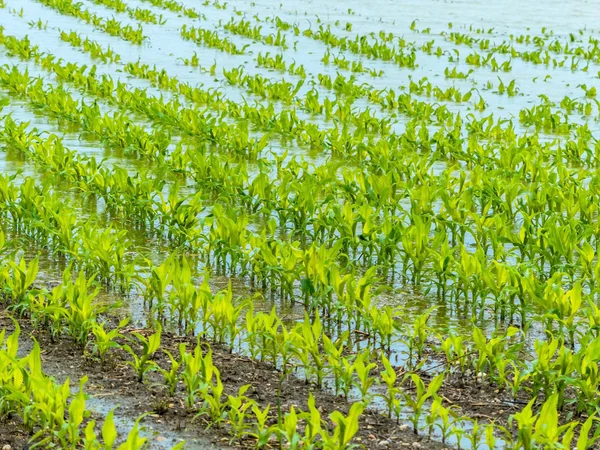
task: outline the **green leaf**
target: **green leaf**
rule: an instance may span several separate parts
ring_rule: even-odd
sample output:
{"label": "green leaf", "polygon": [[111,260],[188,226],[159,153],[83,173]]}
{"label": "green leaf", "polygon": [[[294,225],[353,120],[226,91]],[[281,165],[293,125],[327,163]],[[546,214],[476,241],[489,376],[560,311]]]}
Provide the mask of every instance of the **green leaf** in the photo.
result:
{"label": "green leaf", "polygon": [[117,437],[117,433],[116,428],[114,422],[114,410],[111,410],[107,415],[104,422],[102,429],[102,436],[104,443],[104,450],[111,450],[114,446]]}

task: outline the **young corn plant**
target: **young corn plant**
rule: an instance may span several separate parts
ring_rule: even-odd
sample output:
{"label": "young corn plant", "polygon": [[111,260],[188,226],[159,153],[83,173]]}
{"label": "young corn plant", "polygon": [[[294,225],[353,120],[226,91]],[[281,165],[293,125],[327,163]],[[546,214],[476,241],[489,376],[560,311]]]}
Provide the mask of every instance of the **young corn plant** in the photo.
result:
{"label": "young corn plant", "polygon": [[418,367],[423,357],[425,349],[427,336],[431,333],[427,324],[432,312],[435,307],[432,307],[425,312],[414,319],[412,330],[405,341],[404,341],[408,349],[408,357],[407,361],[410,369],[414,369]]}
{"label": "young corn plant", "polygon": [[321,356],[320,340],[322,333],[322,327],[318,314],[315,318],[314,322],[311,324],[309,316],[306,314],[304,320],[299,329],[299,334],[300,338],[295,351],[297,356],[303,364],[306,375],[314,373],[316,377],[316,386],[320,388],[325,376],[325,358]]}
{"label": "young corn plant", "polygon": [[132,342],[142,345],[142,352],[140,356],[128,345],[124,345],[122,348],[133,357],[133,361],[129,361],[126,363],[133,368],[136,374],[138,382],[143,382],[144,375],[149,371],[155,369],[157,365],[152,359],[153,355],[160,347],[162,328],[159,326],[156,332],[148,337],[147,338],[141,334],[136,332],[132,333],[136,340]]}
{"label": "young corn plant", "polygon": [[204,357],[199,341],[192,353],[188,353],[184,344],[180,344],[179,348],[181,364],[185,365],[181,376],[187,392],[186,401],[186,406],[191,409],[194,408],[195,403],[198,396],[202,397],[209,389],[211,381],[217,370],[212,361],[212,349],[209,348]]}
{"label": "young corn plant", "polygon": [[433,378],[426,388],[425,385],[421,378],[416,374],[412,373],[405,376],[403,383],[409,380],[415,388],[415,392],[405,391],[403,393],[405,404],[411,408],[412,412],[410,419],[413,426],[413,432],[418,435],[419,429],[419,424],[425,403],[429,399],[435,399],[437,396],[437,392],[442,385],[445,375],[446,374],[442,373]]}
{"label": "young corn plant", "polygon": [[167,350],[163,349],[163,351],[169,359],[169,363],[170,367],[169,370],[158,367],[158,371],[163,375],[163,379],[169,390],[169,395],[174,398],[177,386],[177,385],[181,378],[181,373],[180,375],[179,370],[184,361],[175,357]]}
{"label": "young corn plant", "polygon": [[304,447],[308,449],[317,448],[320,443],[319,440],[319,436],[322,435],[325,424],[319,411],[316,406],[314,397],[311,392],[307,403],[308,411],[301,414],[302,419],[304,420],[306,424],[302,440]]}
{"label": "young corn plant", "polygon": [[[145,447],[148,442],[148,438],[141,435],[141,431],[145,428],[142,426],[140,426],[140,421],[142,420],[143,416],[137,419],[133,427],[128,434],[126,441],[117,447],[117,450],[137,450]],[[181,444],[176,445],[181,448]]]}
{"label": "young corn plant", "polygon": [[[533,398],[521,411],[512,415],[509,419],[509,426],[516,422],[517,428],[518,445],[525,450],[529,450],[541,446],[554,445],[558,442],[564,448],[570,448],[574,433],[576,422],[569,422],[559,426],[559,415],[557,410],[558,394],[553,394],[544,402],[538,414],[533,413],[533,406],[537,399]],[[586,436],[579,442],[587,444],[586,440],[589,436]],[[585,424],[583,430],[585,432]]]}
{"label": "young corn plant", "polygon": [[37,276],[39,268],[39,259],[35,258],[28,265],[22,257],[18,264],[13,261],[9,261],[11,272],[10,276],[5,278],[4,289],[6,293],[12,302],[11,309],[15,309],[22,314],[30,309],[30,298],[36,294],[32,290],[32,286]]}
{"label": "young corn plant", "polygon": [[124,337],[120,332],[129,322],[129,318],[125,318],[120,321],[118,327],[109,331],[106,331],[104,323],[95,323],[92,330],[94,337],[93,352],[97,354],[103,364],[105,363],[108,353],[111,349],[120,348],[120,344],[116,340]]}
{"label": "young corn plant", "polygon": [[386,356],[382,355],[381,359],[384,369],[380,374],[382,380],[385,384],[387,388],[387,392],[384,394],[376,394],[382,398],[386,405],[388,414],[391,419],[395,414],[398,421],[402,406],[401,399],[402,397],[400,388],[396,386],[397,374]]}
{"label": "young corn plant", "polygon": [[450,332],[449,336],[441,341],[440,350],[444,353],[447,362],[450,367],[458,365],[461,374],[464,374],[468,367],[469,360],[468,359],[469,353],[468,348],[464,341],[465,341],[464,337],[460,335],[456,335]]}
{"label": "young corn plant", "polygon": [[242,437],[250,433],[251,426],[248,420],[250,409],[256,405],[256,402],[245,396],[246,391],[252,386],[250,385],[244,385],[239,390],[237,396],[227,395],[227,419],[231,429],[231,443],[236,439],[241,441]]}
{"label": "young corn plant", "polygon": [[371,353],[367,350],[359,354],[356,358],[352,366],[353,370],[356,375],[356,384],[360,392],[362,401],[368,403],[372,395],[370,391],[372,386],[377,382],[377,378],[370,373],[378,366],[375,362],[370,362]]}
{"label": "young corn plant", "polygon": [[425,419],[429,427],[429,434],[431,435],[436,427],[439,431],[442,438],[442,443],[446,443],[448,438],[460,428],[454,425],[457,418],[455,413],[449,408],[444,407],[442,404],[442,400],[440,397],[436,397],[431,404],[430,412]]}
{"label": "young corn plant", "polygon": [[[67,327],[71,336],[85,349],[90,335],[96,324],[96,318],[98,314],[106,310],[106,306],[95,304],[94,301],[99,292],[99,288],[91,290],[94,283],[93,277],[88,280],[83,271],[80,271],[74,283],[73,281],[64,286],[63,295],[67,305],[66,314]],[[66,273],[71,273],[68,269]]]}
{"label": "young corn plant", "polygon": [[290,411],[284,415],[282,422],[277,429],[280,445],[284,445],[291,450],[297,450],[301,448],[302,444],[302,437],[298,430],[298,426],[299,418],[293,405],[291,406]]}
{"label": "young corn plant", "polygon": [[277,428],[277,425],[268,426],[267,422],[269,418],[269,411],[270,407],[269,405],[262,411],[257,404],[252,405],[252,412],[255,418],[250,422],[254,424],[254,430],[248,434],[256,440],[255,446],[256,450],[266,448],[271,437],[275,432]]}
{"label": "young corn plant", "polygon": [[328,434],[323,431],[321,435],[322,437],[325,449],[332,449],[348,450],[359,446],[351,443],[359,428],[359,420],[361,415],[365,408],[365,404],[361,402],[351,404],[347,417],[338,411],[334,411],[329,417],[335,426],[331,435]]}
{"label": "young corn plant", "polygon": [[229,405],[227,401],[223,401],[223,394],[224,388],[221,379],[219,370],[215,367],[213,365],[211,371],[215,376],[207,379],[208,389],[200,391],[200,394],[204,402],[204,404],[197,416],[208,415],[210,422],[209,428],[215,424],[217,428],[220,428],[220,424],[226,419],[226,411]]}
{"label": "young corn plant", "polygon": [[518,334],[519,330],[515,327],[509,327],[504,334],[490,339],[486,338],[481,329],[474,327],[473,333],[474,347],[478,354],[478,358],[475,361],[475,368],[477,375],[483,377],[485,374],[502,386],[507,385],[507,375],[505,369],[509,361],[517,359],[516,355],[524,343],[521,342],[510,343],[510,339],[514,336]]}
{"label": "young corn plant", "polygon": [[339,394],[340,390],[346,391],[345,384],[346,379],[344,376],[344,359],[342,355],[344,350],[344,343],[347,339],[348,333],[346,332],[339,340],[337,347],[327,335],[323,335],[323,349],[327,357],[327,361],[334,378],[335,395]]}

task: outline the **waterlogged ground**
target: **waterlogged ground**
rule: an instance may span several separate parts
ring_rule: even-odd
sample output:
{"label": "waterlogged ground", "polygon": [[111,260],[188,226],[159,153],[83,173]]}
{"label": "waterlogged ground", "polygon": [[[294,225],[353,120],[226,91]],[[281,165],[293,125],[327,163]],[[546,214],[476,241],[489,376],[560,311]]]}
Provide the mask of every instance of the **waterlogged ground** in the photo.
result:
{"label": "waterlogged ground", "polygon": [[[146,114],[118,96],[101,97],[5,45],[0,48],[0,66],[43,79],[45,86],[60,86],[77,101],[97,105],[101,114],[125,117],[148,133],[168,130],[170,141],[160,158],[152,158],[102,142],[101,136],[83,132],[82,122],[49,111],[53,107],[17,94],[6,79],[2,84],[2,127],[9,117],[42,138],[55,133],[75,154],[100,161],[109,170],[124,169],[134,181],[144,176],[165,181],[153,191],[155,206],[174,192],[185,202],[201,191],[203,208],[194,214],[196,232],[207,239],[177,241],[160,218],[134,224],[127,211],[115,213],[109,197],[98,196],[65,179],[65,174],[19,150],[5,128],[0,156],[0,173],[18,187],[29,179],[51,191],[77,214],[77,222],[124,231],[127,244],[122,259],[137,276],[124,287],[101,281],[96,303],[113,307],[98,317],[114,328],[122,317],[132,318],[122,331],[130,339],[137,330],[149,335],[160,321],[164,326],[162,346],[177,355],[179,342],[194,348],[194,335],[208,331],[198,323],[185,333],[175,317],[144,301],[152,267],[159,267],[172,253],[189,259],[192,285],[198,287],[206,278],[213,293],[231,287],[235,297],[251,299],[255,313],[275,311],[282,325],[289,328],[320,315],[328,337],[350,341],[338,357],[373,353],[373,374],[386,370],[379,355],[386,354],[400,380],[412,371],[428,383],[445,373],[440,392],[424,400],[419,418],[409,400],[394,407],[398,421],[386,418],[386,384],[380,380],[369,389],[363,380],[352,385],[346,400],[336,395],[333,371],[325,376],[321,387],[303,380],[311,375],[299,363],[282,382],[279,354],[274,365],[262,355],[258,363],[245,330],[244,313],[237,320],[242,329],[238,341],[213,347],[215,365],[220,368],[226,395],[233,395],[247,382],[251,384],[248,396],[260,407],[275,410],[305,409],[311,392],[324,418],[336,410],[349,414],[351,402],[370,401],[354,443],[370,448],[424,447],[521,448],[517,428],[508,426],[510,415],[520,412],[538,390],[534,378],[541,357],[535,342],[547,342],[551,329],[580,328],[576,338],[560,340],[566,351],[583,352],[595,334],[586,301],[595,302],[594,276],[581,273],[582,259],[555,245],[541,253],[542,269],[532,276],[549,299],[551,276],[560,271],[559,289],[567,291],[581,278],[585,300],[573,311],[542,301],[525,303],[507,313],[492,294],[475,303],[477,284],[459,296],[440,291],[433,282],[435,261],[424,266],[432,272],[419,280],[399,253],[384,263],[366,254],[368,246],[359,241],[354,251],[334,259],[347,277],[372,284],[372,311],[388,308],[396,324],[388,348],[376,341],[378,318],[373,312],[364,322],[346,316],[332,277],[322,281],[323,291],[306,287],[305,258],[297,261],[298,270],[287,294],[274,279],[255,280],[227,254],[219,266],[211,246],[215,202],[230,207],[236,221],[248,217],[246,230],[258,239],[271,234],[269,220],[255,210],[236,205],[235,195],[218,187],[207,188],[207,180],[182,175],[170,157],[182,148],[205,157],[206,134],[191,135],[173,121],[184,108],[198,108],[190,99],[126,70],[127,63],[144,63],[178,83],[218,91],[224,101],[274,108],[276,113],[294,110],[298,119],[324,132],[347,127],[373,147],[377,139],[406,142],[390,151],[389,161],[431,161],[424,173],[413,167],[400,174],[378,166],[374,154],[364,159],[349,138],[344,151],[333,151],[335,134],[327,135],[318,146],[298,143],[298,128],[286,139],[265,124],[249,126],[248,134],[257,141],[266,135],[269,141],[258,157],[241,145],[227,163],[248,173],[247,186],[267,173],[278,187],[307,171],[288,169],[294,161],[305,161],[317,168],[329,168],[340,184],[348,177],[343,173],[382,175],[404,187],[394,200],[399,208],[376,207],[372,188],[354,184],[356,192],[342,201],[342,191],[330,195],[322,185],[289,197],[319,199],[323,204],[352,203],[363,189],[376,212],[375,226],[403,210],[414,226],[420,200],[443,225],[461,216],[421,186],[462,173],[477,192],[509,137],[496,138],[500,149],[435,157],[426,144],[440,128],[450,136],[457,117],[470,126],[459,130],[464,150],[479,125],[478,142],[486,146],[495,138],[485,131],[484,118],[519,137],[517,154],[527,139],[549,145],[541,162],[561,161],[572,143],[592,135],[583,145],[593,149],[600,129],[600,109],[594,88],[599,86],[600,66],[597,53],[588,58],[565,50],[565,46],[593,49],[597,38],[595,2],[439,2],[363,2],[177,1],[179,12],[158,2],[125,0],[128,10],[145,9],[162,18],[164,24],[141,22],[111,7],[111,1],[83,1],[77,6],[101,18],[143,28],[144,42],[139,46],[65,13],[54,1],[5,0],[0,16],[4,36],[29,39],[28,46],[55,57],[55,63],[97,68],[90,79],[107,75],[130,90],[143,89],[151,100],[165,103],[178,98],[181,103],[171,117]],[[9,331],[15,330],[8,313],[21,319],[20,355],[31,353],[33,337],[41,343],[44,372],[60,383],[89,375],[87,408],[99,424],[113,408],[120,443],[142,413],[150,448],[171,448],[185,439],[187,449],[255,448],[255,436],[232,436],[230,418],[216,425],[194,415],[181,396],[170,397],[157,371],[138,384],[126,362],[131,357],[119,348],[108,363],[100,363],[89,347],[84,353],[65,336],[50,336],[30,311],[7,307],[1,321]],[[31,288],[47,293],[61,283],[70,260],[42,236],[17,227],[5,213],[2,224],[8,245],[2,253],[29,262],[39,256],[39,269]],[[518,338],[506,337],[506,343],[522,342],[516,354],[503,353],[490,344],[488,357],[496,363],[478,371],[476,360],[486,353],[475,345],[452,359],[439,348],[450,335],[470,341],[477,326],[488,339],[518,329]],[[304,32],[328,28],[339,39],[362,36],[365,42],[400,48],[417,56],[413,64],[399,63],[372,55],[354,53]],[[267,100],[246,85],[228,82],[227,73],[241,67],[245,75],[261,74],[266,82],[303,82],[291,101]],[[272,241],[298,242],[298,249],[320,244],[332,249],[341,232],[326,240],[314,232],[326,214],[314,212],[302,229],[289,224],[273,229]],[[419,119],[418,108],[382,107],[371,94],[410,93],[412,100],[449,111],[445,120]],[[210,29],[245,51],[239,55],[181,38],[181,27]],[[526,278],[529,274],[513,240],[505,239],[495,252],[488,247],[482,260],[498,260]],[[102,62],[60,37],[72,32],[120,55],[119,62]],[[567,387],[568,401],[559,423],[573,421],[576,438],[591,412],[581,408],[581,395]],[[226,30],[225,24],[242,20],[261,27],[261,36],[285,34],[286,46],[273,45]],[[345,120],[310,111],[305,100],[312,95],[322,104],[351,101]],[[507,205],[527,204],[531,174],[524,163],[507,163],[523,184],[512,201],[498,195]],[[594,180],[595,163],[568,154],[568,170],[583,169],[577,181],[580,195]],[[581,248],[584,240],[593,246],[597,211],[583,219],[583,207],[573,214]],[[258,57],[266,53],[305,70],[305,76],[258,66]],[[546,121],[523,120],[523,112],[542,103],[564,112]],[[206,104],[193,112],[235,127],[241,120]],[[322,83],[322,76],[341,75],[368,94],[361,95]],[[7,430],[19,430],[6,442],[19,449],[29,437],[20,420],[6,424]],[[474,231],[462,235],[461,249],[474,254],[481,244]],[[455,415],[450,426],[442,414],[426,416],[435,398]],[[360,118],[363,113],[390,126],[386,133],[371,131]],[[416,324],[422,316],[424,354],[415,360]],[[249,260],[267,249],[249,240],[242,252]],[[308,307],[303,300],[309,290],[331,303]],[[524,207],[506,227],[518,234],[524,223]],[[524,382],[511,393],[510,381],[490,377],[497,371]],[[437,97],[415,87],[427,86],[461,96]],[[333,62],[336,57],[365,67],[354,72]],[[554,391],[546,384],[535,404],[538,410]],[[583,111],[567,110],[564,99],[590,105]],[[424,175],[431,176],[418,186],[420,194],[412,195],[410,181]],[[522,295],[523,281],[497,295]],[[163,368],[170,366],[165,353],[158,352],[153,359]],[[492,55],[495,63],[474,64],[471,58]],[[540,49],[541,63],[522,56]],[[285,433],[278,432],[266,442],[275,447]],[[367,221],[359,220],[358,231],[365,241]],[[401,398],[409,398],[416,385],[406,384]],[[477,429],[496,423],[499,428],[487,433]],[[376,266],[378,279],[368,281],[371,266]],[[438,241],[432,238],[426,245],[439,252]],[[459,225],[475,229],[471,217]],[[493,208],[485,213],[491,218],[502,214]],[[510,45],[513,52],[496,50],[503,44]],[[200,17],[181,13],[191,7]],[[274,221],[280,207],[267,212]],[[282,178],[283,166],[294,176]],[[449,292],[461,285],[447,282]],[[459,245],[451,243],[457,261]],[[275,21],[292,26],[285,31]],[[195,54],[198,64],[186,64]]]}
{"label": "waterlogged ground", "polygon": [[[242,17],[269,17],[273,15],[306,29],[313,21],[327,25],[351,23],[353,32],[360,34],[378,33],[383,30],[408,38],[418,46],[433,39],[446,53],[457,47],[439,35],[452,23],[454,30],[482,29],[500,43],[512,35],[533,34],[545,27],[558,40],[583,30],[593,36],[593,24],[586,26],[580,21],[592,13],[594,7],[585,2],[532,4],[503,2],[491,8],[486,4],[443,3],[435,2],[425,5],[376,5],[367,9],[359,3],[297,5],[285,2],[274,4],[257,2],[251,7],[244,2],[229,2],[230,9],[206,8],[204,24],[219,29],[218,21],[227,22],[234,12]],[[28,36],[32,43],[66,61],[82,65],[95,63],[89,56],[59,39],[60,31],[74,31],[112,48],[127,62],[139,60],[165,70],[182,82],[200,83],[207,88],[221,88],[223,94],[235,101],[244,98],[257,101],[251,94],[227,85],[223,79],[183,65],[180,61],[195,52],[205,66],[217,59],[219,67],[231,69],[242,65],[247,72],[278,78],[280,74],[256,67],[252,55],[272,49],[222,30],[233,43],[250,46],[247,55],[231,55],[212,49],[207,49],[177,38],[177,30],[187,21],[182,15],[150,7],[143,2],[131,2],[132,7],[143,6],[161,13],[167,21],[165,26],[147,25],[147,40],[141,48],[93,29],[75,18],[67,17],[32,0],[13,5],[7,4],[0,19],[7,34],[21,37]],[[562,68],[554,69],[507,58],[513,67],[510,76],[482,68],[471,74],[467,80],[445,79],[443,71],[448,65],[445,60],[427,55],[422,55],[415,70],[398,69],[394,64],[363,58],[366,66],[384,72],[384,76],[374,78],[366,74],[355,74],[358,83],[365,82],[377,89],[403,89],[411,79],[416,80],[426,77],[442,89],[454,86],[464,92],[474,87],[483,94],[487,89],[486,83],[491,82],[496,88],[499,78],[507,83],[515,79],[518,92],[517,96],[485,95],[488,106],[483,113],[476,111],[469,105],[448,104],[452,111],[484,117],[493,112],[494,119],[514,120],[519,130],[518,115],[522,108],[536,103],[540,95],[545,95],[552,101],[559,102],[565,97],[581,97],[581,84],[590,83],[590,75],[595,73],[592,65],[586,73]],[[40,131],[56,133],[62,136],[65,145],[83,155],[94,156],[127,169],[132,173],[153,166],[145,160],[126,158],[92,141],[82,141],[78,131],[71,131],[42,115],[35,113],[22,102],[14,101],[2,111]],[[311,77],[320,74],[336,75],[335,65],[323,66],[321,59],[326,47],[320,42],[300,36],[291,42],[298,42],[297,49],[276,50],[285,56],[285,60],[304,65]],[[39,171],[20,155],[3,152],[0,156],[0,163],[4,173],[40,176]],[[98,73],[105,73],[134,87],[147,88],[150,93],[170,98],[169,94],[153,88],[146,82],[124,74],[120,64],[98,65]],[[145,234],[132,232],[131,237],[144,255],[159,261],[169,249],[163,249],[148,241]],[[299,155],[310,161],[322,161],[325,155],[314,155],[287,142],[284,149],[275,142],[269,149],[277,154],[287,151],[289,156]],[[386,295],[386,303],[405,305],[416,311],[420,311],[424,303],[418,300],[411,307],[413,295]],[[53,77],[36,65],[19,62],[19,67],[27,68],[31,76],[42,76],[51,81]],[[101,214],[105,206],[101,200],[90,208],[82,206],[82,216]],[[84,4],[93,13],[111,17],[111,11],[90,2]],[[416,18],[418,29],[431,29],[427,34],[414,34],[407,29]],[[31,22],[40,19],[48,23],[45,30],[32,30]],[[440,317],[438,323],[452,324],[456,318],[451,314],[448,318]],[[459,61],[456,69],[465,72],[473,67]],[[401,131],[405,118],[395,117],[394,124]],[[325,126],[324,122],[299,111],[300,115]],[[125,14],[115,14],[125,24],[132,22]],[[299,92],[300,96],[312,88],[306,82]],[[350,61],[362,59],[350,53],[343,55]],[[4,55],[3,63],[12,64],[17,61]],[[529,23],[524,17],[535,17],[540,23]],[[275,30],[275,26],[264,24],[265,32]],[[322,88],[321,95],[333,97],[330,91]],[[354,36],[338,28],[339,36]],[[176,45],[165,45],[168,39],[176,39]],[[594,120],[587,124],[593,130],[598,127]],[[358,101],[358,108],[369,106],[367,102]],[[82,97],[78,90],[73,90],[74,98]],[[100,103],[107,112],[116,110]],[[560,24],[552,21],[560,16]],[[424,11],[433,12],[429,17]]]}

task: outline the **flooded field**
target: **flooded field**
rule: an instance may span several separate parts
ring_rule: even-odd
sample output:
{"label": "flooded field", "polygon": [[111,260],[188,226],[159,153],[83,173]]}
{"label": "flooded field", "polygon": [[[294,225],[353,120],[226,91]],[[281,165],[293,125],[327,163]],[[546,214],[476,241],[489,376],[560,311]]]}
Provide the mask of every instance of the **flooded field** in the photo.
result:
{"label": "flooded field", "polygon": [[0,0],[0,329],[0,444],[3,448],[168,449],[276,448],[327,449],[467,448],[472,449],[598,448],[600,310],[598,306],[600,165],[600,43],[594,2],[424,2],[153,0]]}

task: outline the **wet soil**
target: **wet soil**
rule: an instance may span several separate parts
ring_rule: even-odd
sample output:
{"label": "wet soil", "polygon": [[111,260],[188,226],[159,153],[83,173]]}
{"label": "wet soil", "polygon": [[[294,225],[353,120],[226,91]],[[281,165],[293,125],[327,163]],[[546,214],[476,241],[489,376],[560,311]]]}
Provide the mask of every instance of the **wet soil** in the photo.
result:
{"label": "wet soil", "polygon": [[[129,429],[137,417],[148,412],[142,423],[151,429],[150,448],[169,448],[184,438],[187,442],[186,448],[254,448],[255,443],[250,439],[232,442],[226,424],[220,428],[212,427],[207,430],[208,423],[185,407],[183,399],[183,386],[179,385],[175,397],[170,397],[160,374],[156,372],[149,373],[143,383],[138,382],[132,369],[125,363],[131,358],[122,350],[115,350],[104,364],[90,356],[83,355],[81,348],[66,337],[53,343],[45,333],[30,328],[28,321],[21,321],[20,351],[27,353],[34,337],[41,345],[44,372],[61,382],[70,377],[73,387],[81,376],[87,375],[86,392],[91,395],[88,405],[95,412],[92,418],[101,426],[103,416],[112,408],[118,406],[115,418],[129,423]],[[273,424],[277,418],[278,390],[281,373],[268,364],[259,362],[243,356],[229,353],[227,349],[213,344],[213,362],[220,372],[225,394],[237,394],[239,388],[247,384],[252,385],[245,395],[256,401],[262,409],[271,404],[270,419]],[[363,412],[359,432],[353,441],[367,449],[428,448],[433,450],[447,447],[426,437],[414,435],[407,425],[400,424],[374,411]],[[347,415],[351,403],[314,387],[293,376],[287,376],[281,385],[281,412],[287,412],[291,406],[307,411],[307,401],[311,392],[324,419],[336,409]],[[155,355],[155,362],[163,368],[169,368],[169,361],[163,349],[177,355],[177,346],[184,341],[190,351],[196,344],[196,338],[181,337],[164,332],[161,338],[161,349]],[[18,425],[2,421],[2,426],[12,430],[19,430],[13,442],[7,442],[15,448],[22,448],[26,435]],[[0,321],[0,327],[6,327],[9,333],[13,328],[12,322],[5,316]],[[134,330],[149,335],[152,330]]]}
{"label": "wet soil", "polygon": [[485,423],[490,422],[507,423],[509,416],[523,409],[529,400],[522,396],[513,399],[510,393],[505,390],[501,391],[495,387],[472,376],[464,376],[459,373],[455,373],[446,379],[444,384],[439,392],[449,405],[457,406],[461,411],[468,412],[469,417]]}
{"label": "wet soil", "polygon": [[27,449],[28,447],[27,443],[29,436],[23,425],[22,421],[19,418],[14,417],[10,418],[4,418],[0,419],[0,450]]}

